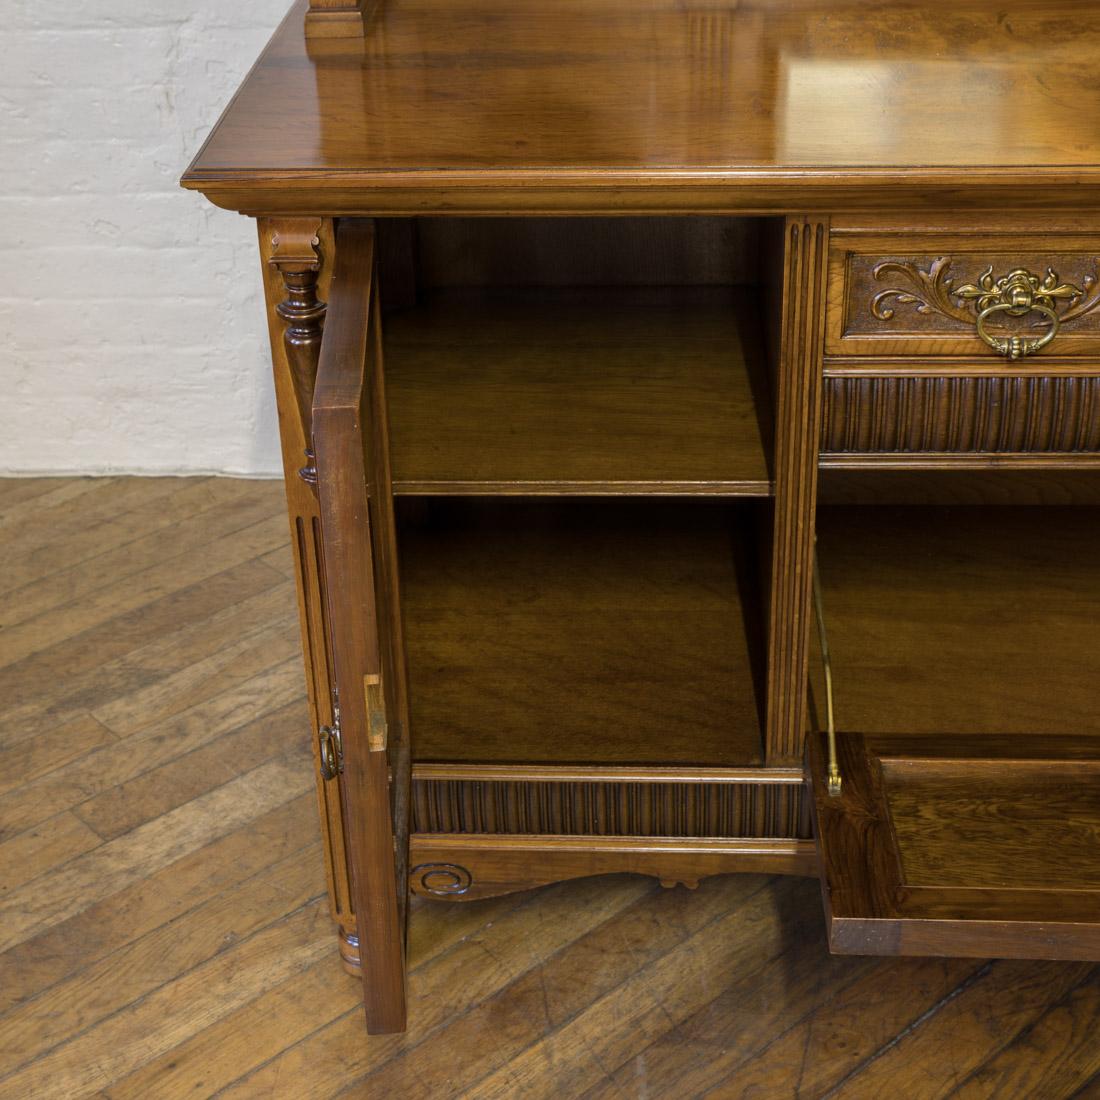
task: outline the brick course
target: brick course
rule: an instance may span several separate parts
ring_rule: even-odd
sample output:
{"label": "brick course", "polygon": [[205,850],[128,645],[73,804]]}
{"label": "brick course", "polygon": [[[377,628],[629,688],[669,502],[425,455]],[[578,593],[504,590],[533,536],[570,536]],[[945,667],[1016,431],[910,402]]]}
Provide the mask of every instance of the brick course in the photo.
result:
{"label": "brick course", "polygon": [[213,0],[135,4],[130,0],[99,0],[57,5],[16,0],[5,13],[5,62],[0,70],[0,361],[4,399],[0,404],[0,473],[106,472],[278,474],[279,465],[254,224],[178,188],[179,176],[288,7],[290,0],[252,0],[239,6]]}

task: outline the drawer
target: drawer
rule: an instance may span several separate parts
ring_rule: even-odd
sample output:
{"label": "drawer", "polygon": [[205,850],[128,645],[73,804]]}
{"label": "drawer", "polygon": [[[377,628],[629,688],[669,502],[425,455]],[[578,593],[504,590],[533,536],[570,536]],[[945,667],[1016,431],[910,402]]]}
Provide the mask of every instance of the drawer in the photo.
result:
{"label": "drawer", "polygon": [[839,791],[830,786],[827,743],[823,737],[811,737],[808,752],[829,944],[835,954],[986,957],[1093,961],[1100,957],[1100,746],[1095,739],[999,737],[973,739],[846,734],[839,737]]}
{"label": "drawer", "polygon": [[1037,228],[1010,231],[1002,226],[969,230],[895,227],[851,228],[840,226],[831,235],[828,275],[825,354],[831,359],[902,358],[899,370],[928,368],[930,360],[940,361],[946,370],[955,370],[950,361],[958,358],[962,371],[978,366],[1058,360],[1100,359],[1100,226],[1094,234]]}
{"label": "drawer", "polygon": [[1095,567],[1100,509],[975,506],[824,508],[817,516],[816,605],[825,675],[814,669],[814,697],[824,730],[808,737],[807,754],[830,945],[838,953],[1100,960],[1100,711],[1094,703],[1100,663],[1100,576]]}

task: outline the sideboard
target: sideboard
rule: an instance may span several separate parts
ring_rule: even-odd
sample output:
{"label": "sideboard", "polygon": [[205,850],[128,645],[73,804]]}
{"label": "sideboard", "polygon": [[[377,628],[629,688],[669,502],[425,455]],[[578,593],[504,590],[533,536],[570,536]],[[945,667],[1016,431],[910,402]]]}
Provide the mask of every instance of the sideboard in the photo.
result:
{"label": "sideboard", "polygon": [[409,893],[464,901],[578,876],[634,871],[673,886],[736,870],[820,876],[832,951],[1100,960],[1100,82],[1100,8],[1062,0],[891,3],[820,0],[302,0],[293,7],[182,180],[217,205],[257,218],[298,590],[332,909],[346,966],[362,973],[370,1031],[405,1027],[405,926]]}

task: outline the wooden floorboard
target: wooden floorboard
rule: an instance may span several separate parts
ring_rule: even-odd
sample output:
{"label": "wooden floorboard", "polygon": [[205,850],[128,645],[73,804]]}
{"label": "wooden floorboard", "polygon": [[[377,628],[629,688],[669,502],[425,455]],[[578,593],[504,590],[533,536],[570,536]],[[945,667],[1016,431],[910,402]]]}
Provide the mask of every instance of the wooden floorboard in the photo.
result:
{"label": "wooden floorboard", "polygon": [[339,966],[325,898],[287,530],[278,484],[215,479],[33,479],[0,482],[0,804],[0,1100],[345,1097],[657,1100],[685,1098],[1100,1098],[1100,970],[1087,964],[832,958],[826,953],[817,883],[757,876],[705,880],[696,891],[662,889],[650,880],[613,875],[470,904],[414,903],[411,928],[410,1029],[405,1035],[366,1038],[356,983]]}

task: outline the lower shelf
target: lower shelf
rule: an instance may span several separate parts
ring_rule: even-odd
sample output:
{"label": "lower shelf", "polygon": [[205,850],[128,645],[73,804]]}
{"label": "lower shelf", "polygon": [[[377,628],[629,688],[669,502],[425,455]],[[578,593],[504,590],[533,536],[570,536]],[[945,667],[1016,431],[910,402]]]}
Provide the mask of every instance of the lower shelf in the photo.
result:
{"label": "lower shelf", "polygon": [[712,500],[505,501],[437,499],[400,501],[399,546],[415,761],[432,763],[473,764],[638,765],[732,767],[759,764],[762,758],[760,706],[763,665],[762,623],[755,565],[756,513],[752,505]]}
{"label": "lower shelf", "polygon": [[[1096,684],[1100,681],[1100,508],[1019,507],[829,507],[819,512],[818,545],[836,692],[838,728],[889,734],[1100,734]],[[814,694],[820,713],[823,694],[816,682]]]}

